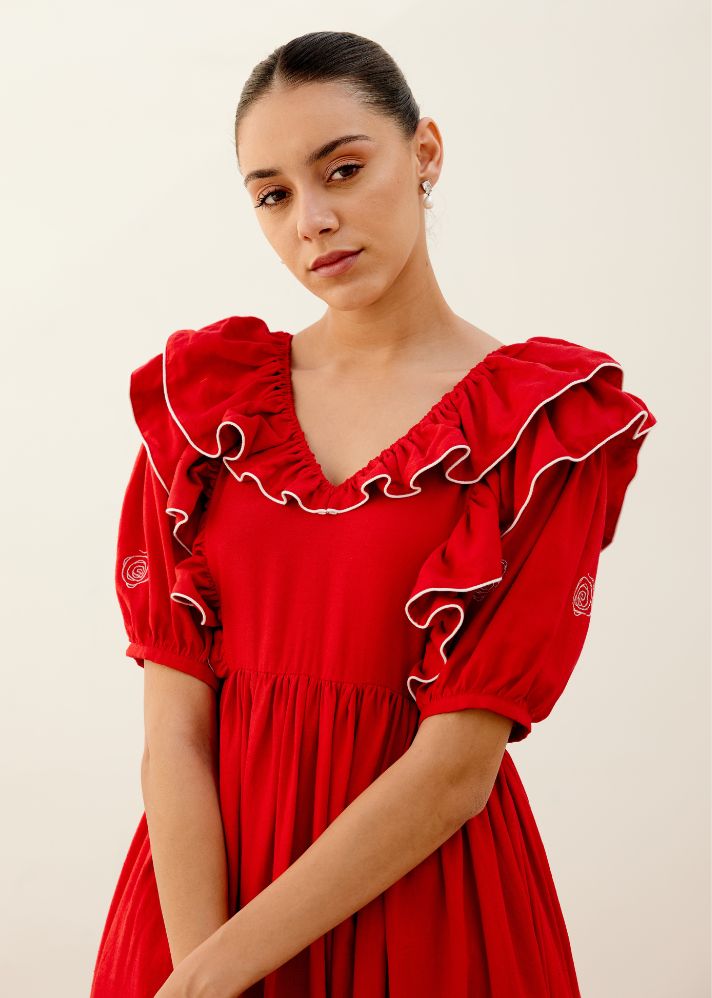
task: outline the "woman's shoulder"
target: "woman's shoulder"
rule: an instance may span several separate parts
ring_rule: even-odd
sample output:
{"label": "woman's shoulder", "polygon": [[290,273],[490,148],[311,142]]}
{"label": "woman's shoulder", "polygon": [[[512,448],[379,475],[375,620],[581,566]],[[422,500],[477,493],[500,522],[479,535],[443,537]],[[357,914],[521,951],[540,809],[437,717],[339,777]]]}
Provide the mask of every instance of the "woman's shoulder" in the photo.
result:
{"label": "woman's shoulder", "polygon": [[579,463],[594,455],[605,459],[597,465],[606,476],[610,497],[605,542],[610,544],[626,487],[635,475],[640,447],[657,421],[649,406],[637,395],[623,387],[625,375],[621,363],[607,351],[564,338],[536,335],[494,349],[474,371],[459,399],[458,418],[469,450],[461,466],[465,480],[475,485],[493,471],[510,516],[505,516],[505,529],[510,529],[528,502],[541,475],[559,462]]}
{"label": "woman's shoulder", "polygon": [[216,457],[221,451],[220,439],[221,421],[230,408],[259,408],[254,399],[259,396],[266,400],[273,374],[280,369],[290,334],[271,331],[264,319],[251,315],[231,315],[196,328],[178,328],[168,333],[160,350],[131,371],[128,392],[134,420],[156,467],[174,467],[188,445],[204,457]]}
{"label": "woman's shoulder", "polygon": [[545,467],[559,460],[580,461],[601,447],[632,476],[638,448],[656,421],[645,401],[623,387],[623,365],[605,350],[560,337],[537,335],[507,344],[486,333],[477,341],[486,352],[414,427],[338,489],[325,486],[299,446],[290,401],[289,371],[291,342],[296,334],[271,330],[261,317],[232,315],[196,329],[177,329],[166,338],[163,350],[131,373],[130,397],[135,419],[157,467],[169,469],[197,458],[223,458],[229,468],[256,479],[266,494],[280,503],[293,496],[309,511],[346,511],[361,505],[375,489],[397,498],[421,492],[420,475],[437,467],[447,480],[463,486],[476,483],[508,458],[516,467],[517,482],[528,488]]}
{"label": "woman's shoulder", "polygon": [[642,425],[651,414],[641,399],[623,387],[624,375],[622,364],[605,350],[560,337],[534,335],[522,340],[496,344],[463,378],[456,396],[461,415],[477,421],[477,435],[493,445],[517,435],[542,409],[565,409],[570,419],[569,428],[574,431],[587,418],[625,411],[632,417],[637,416]]}

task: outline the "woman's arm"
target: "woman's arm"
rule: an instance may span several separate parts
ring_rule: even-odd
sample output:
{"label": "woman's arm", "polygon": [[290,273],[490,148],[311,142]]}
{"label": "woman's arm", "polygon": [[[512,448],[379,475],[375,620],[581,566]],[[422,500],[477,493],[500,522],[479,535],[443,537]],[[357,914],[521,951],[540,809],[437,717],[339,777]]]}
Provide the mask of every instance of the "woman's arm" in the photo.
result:
{"label": "woman's arm", "polygon": [[425,718],[410,748],[347,807],[293,864],[206,940],[162,987],[155,998],[185,997],[234,998],[369,902],[432,853],[468,819],[483,810],[494,783],[513,723],[507,718],[481,709],[468,709]]}
{"label": "woman's arm", "polygon": [[218,789],[216,700],[214,691],[205,683],[176,670],[146,660],[144,683],[145,746],[141,770],[141,780],[155,874],[163,917],[174,967],[226,922],[228,916],[226,855]]}

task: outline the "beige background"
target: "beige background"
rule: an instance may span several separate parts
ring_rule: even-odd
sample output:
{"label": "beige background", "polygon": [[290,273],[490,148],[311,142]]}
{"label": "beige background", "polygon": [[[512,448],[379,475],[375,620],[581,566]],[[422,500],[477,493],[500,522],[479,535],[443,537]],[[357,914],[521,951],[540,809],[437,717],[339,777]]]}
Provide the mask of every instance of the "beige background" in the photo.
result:
{"label": "beige background", "polygon": [[161,349],[168,332],[234,314],[261,314],[272,328],[297,330],[321,314],[323,305],[298,285],[264,240],[235,164],[231,123],[239,91],[253,64],[294,35],[317,29],[349,29],[377,39],[399,60],[424,113],[437,119],[445,140],[445,170],[435,190],[429,237],[435,270],[452,308],[505,342],[537,334],[560,336],[609,352],[624,366],[624,387],[643,398],[660,421],[645,443],[613,545],[602,556],[589,640],[569,686],[550,718],[510,750],[523,778],[550,858],[585,998],[700,998],[709,994],[709,265],[709,13],[704,2],[609,0],[554,2],[300,4],[47,3],[2,4],[3,285],[2,392],[4,451],[2,594],[4,683],[2,703],[2,988],[14,996],[85,996],[113,888],[142,808],[139,767],[142,745],[142,672],[128,657],[113,582],[115,536],[122,493],[139,441],[127,401],[129,372]]}

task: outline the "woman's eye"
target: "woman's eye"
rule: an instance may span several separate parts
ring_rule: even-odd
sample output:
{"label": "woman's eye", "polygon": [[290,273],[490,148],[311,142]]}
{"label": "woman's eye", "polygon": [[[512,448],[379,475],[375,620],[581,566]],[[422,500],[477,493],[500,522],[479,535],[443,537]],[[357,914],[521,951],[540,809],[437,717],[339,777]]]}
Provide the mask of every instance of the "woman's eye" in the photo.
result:
{"label": "woman's eye", "polygon": [[[272,208],[283,202],[285,198],[282,198],[277,201],[270,202],[266,199],[284,193],[283,189],[273,189],[259,196],[255,208],[265,207]],[[347,180],[354,176],[359,170],[363,169],[362,164],[348,163],[337,167],[329,176],[329,180],[338,173],[351,170],[355,172],[349,174],[343,179]]]}
{"label": "woman's eye", "polygon": [[[343,170],[355,169],[353,170],[357,171],[362,169],[362,164],[352,163],[342,164],[342,165],[334,170],[330,176],[330,178]],[[345,179],[349,179],[350,176],[356,175],[352,173]]]}
{"label": "woman's eye", "polygon": [[263,206],[274,207],[276,203],[271,203],[267,202],[267,198],[272,196],[276,194],[283,193],[280,189],[275,189],[265,193],[258,198],[255,207],[259,208]]}

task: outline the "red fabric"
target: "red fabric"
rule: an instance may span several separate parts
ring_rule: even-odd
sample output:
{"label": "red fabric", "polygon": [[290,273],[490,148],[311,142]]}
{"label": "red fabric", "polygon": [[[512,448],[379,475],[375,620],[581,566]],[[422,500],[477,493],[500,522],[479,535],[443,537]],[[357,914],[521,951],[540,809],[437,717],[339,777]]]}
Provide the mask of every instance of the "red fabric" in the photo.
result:
{"label": "red fabric", "polygon": [[[428,646],[411,683],[419,707],[421,719],[436,712],[480,706],[515,719],[509,741],[520,741],[530,733],[532,722],[545,719],[560,696],[582,650],[589,624],[597,564],[603,545],[607,506],[608,456],[602,447],[582,462],[558,461],[544,471],[515,526],[500,537],[498,524],[502,511],[511,508],[511,495],[502,494],[516,477],[519,448],[470,490],[465,510],[449,537],[430,555],[420,572],[409,603],[409,613],[419,627],[430,627]],[[479,570],[473,588],[473,553]]]}
{"label": "red fabric", "polygon": [[[613,539],[627,487],[635,474],[639,449],[656,420],[641,399],[622,389],[622,370],[611,356],[562,339],[537,337],[498,348],[478,364],[401,438],[337,487],[327,481],[297,422],[291,390],[291,334],[271,331],[255,316],[233,316],[199,330],[180,330],[169,336],[164,350],[131,374],[131,402],[143,441],[128,485],[119,527],[116,585],[130,643],[126,652],[141,665],[146,657],[208,682],[219,700],[221,804],[228,858],[230,911],[235,913],[290,865],[358,794],[407,750],[422,719],[439,712],[480,706],[513,719],[510,741],[523,740],[553,710],[579,657],[589,628],[599,554]],[[403,878],[245,993],[250,998],[429,998],[579,996],[571,947],[542,841],[511,755],[506,751],[488,805]],[[116,886],[97,958],[91,998],[152,996],[171,970],[143,814]]]}
{"label": "red fabric", "polygon": [[[146,448],[142,446],[136,458],[125,496],[120,520],[116,569],[116,589],[130,643],[126,651],[143,667],[145,658],[179,669],[207,682],[216,690],[220,680],[209,662],[219,610],[202,548],[203,538],[199,532],[194,538],[192,552],[176,539],[175,527],[166,512],[166,492],[150,462]],[[184,611],[185,604],[196,609],[200,626],[196,626],[195,616]]]}

